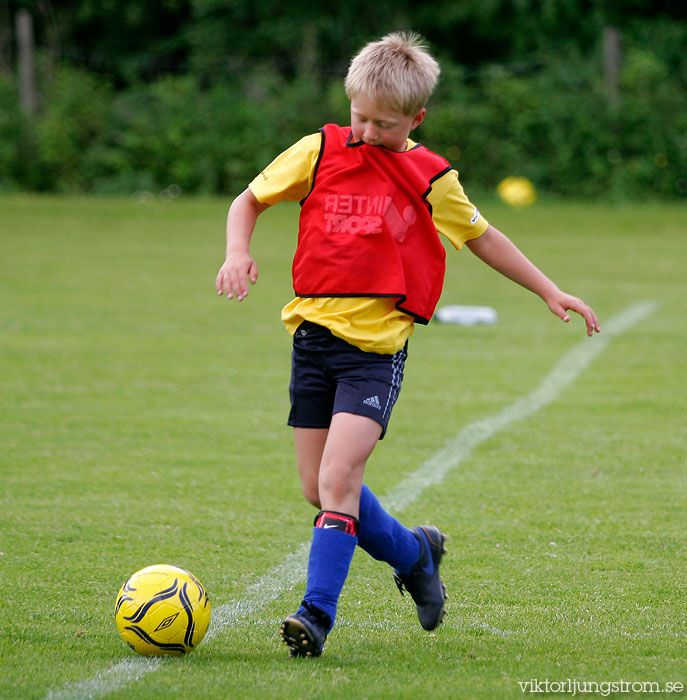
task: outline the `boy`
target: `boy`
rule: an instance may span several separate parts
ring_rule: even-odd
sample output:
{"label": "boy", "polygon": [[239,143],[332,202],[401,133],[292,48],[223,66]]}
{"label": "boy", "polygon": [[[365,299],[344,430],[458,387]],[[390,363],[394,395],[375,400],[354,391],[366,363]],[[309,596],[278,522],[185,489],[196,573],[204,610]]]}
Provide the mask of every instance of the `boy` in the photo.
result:
{"label": "boy", "polygon": [[297,461],[304,497],[320,511],[315,518],[305,595],[300,608],[282,622],[281,633],[293,656],[319,656],[335,619],[337,604],[356,545],[393,567],[397,584],[412,595],[422,627],[431,631],[443,620],[446,594],[439,573],[445,536],[435,527],[407,528],[386,512],[362,479],[367,459],[384,433],[402,381],[407,341],[416,322],[427,324],[439,299],[444,276],[444,249],[437,232],[443,233],[458,250],[465,243],[474,254],[503,274],[540,296],[554,313],[567,322],[569,309],[584,316],[588,336],[600,330],[595,314],[582,300],[559,291],[503,234],[487,223],[465,196],[456,173],[444,159],[410,140],[408,134],[424,120],[426,103],[438,79],[439,67],[415,35],[391,34],[366,46],[352,61],[344,86],[351,103],[351,127],[328,125],[289,148],[271,164],[232,202],[227,219],[227,257],[216,278],[217,292],[242,301],[248,293],[247,279],[255,284],[259,272],[248,245],[259,213],[281,200],[301,201],[298,244],[292,268],[296,298],[282,310],[282,320],[294,338],[289,425],[293,426]]}

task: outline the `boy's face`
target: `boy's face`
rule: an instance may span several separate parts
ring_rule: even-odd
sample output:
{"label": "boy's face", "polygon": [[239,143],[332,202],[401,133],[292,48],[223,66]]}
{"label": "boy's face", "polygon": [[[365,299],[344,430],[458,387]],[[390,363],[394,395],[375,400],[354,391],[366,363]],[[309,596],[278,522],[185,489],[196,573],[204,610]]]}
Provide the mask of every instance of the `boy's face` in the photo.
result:
{"label": "boy's face", "polygon": [[374,99],[359,94],[351,100],[351,126],[354,142],[362,141],[372,146],[382,146],[395,151],[406,151],[406,140],[411,130],[417,127],[424,119],[426,111],[423,107],[415,116],[409,116],[399,111],[378,105]]}

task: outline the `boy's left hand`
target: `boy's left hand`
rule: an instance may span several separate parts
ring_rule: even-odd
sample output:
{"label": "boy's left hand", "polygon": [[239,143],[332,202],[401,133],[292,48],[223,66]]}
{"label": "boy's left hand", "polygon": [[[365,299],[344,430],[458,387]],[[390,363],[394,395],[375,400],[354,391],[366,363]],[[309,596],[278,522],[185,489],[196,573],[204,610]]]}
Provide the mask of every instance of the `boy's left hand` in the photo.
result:
{"label": "boy's left hand", "polygon": [[570,321],[570,316],[567,312],[571,310],[579,314],[584,318],[586,323],[587,335],[591,337],[594,332],[600,332],[600,326],[596,315],[592,308],[579,298],[573,296],[557,290],[556,294],[550,299],[545,300],[549,309],[566,323]]}

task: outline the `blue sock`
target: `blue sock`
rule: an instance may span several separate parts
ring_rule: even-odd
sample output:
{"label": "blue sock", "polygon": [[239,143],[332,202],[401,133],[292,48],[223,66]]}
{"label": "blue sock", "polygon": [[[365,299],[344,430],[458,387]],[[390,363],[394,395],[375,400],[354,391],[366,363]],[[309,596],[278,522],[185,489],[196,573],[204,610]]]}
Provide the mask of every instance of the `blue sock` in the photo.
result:
{"label": "blue sock", "polygon": [[376,559],[388,563],[401,574],[407,574],[418,561],[420,554],[420,544],[413,532],[407,528],[385,511],[374,494],[367,486],[363,484],[360,500],[358,542],[359,546]]}
{"label": "blue sock", "polygon": [[[319,527],[314,527],[309,559],[306,590],[304,601],[317,607],[328,615],[333,626],[336,615],[338,600],[347,576],[358,539],[353,535],[337,529],[326,529]],[[302,606],[298,612],[303,611]]]}

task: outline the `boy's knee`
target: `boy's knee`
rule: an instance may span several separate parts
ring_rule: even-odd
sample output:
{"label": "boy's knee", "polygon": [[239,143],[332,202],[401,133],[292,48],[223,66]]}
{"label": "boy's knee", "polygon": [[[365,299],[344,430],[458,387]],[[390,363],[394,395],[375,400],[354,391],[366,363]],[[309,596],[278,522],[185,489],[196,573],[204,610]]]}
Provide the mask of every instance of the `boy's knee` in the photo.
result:
{"label": "boy's knee", "polygon": [[329,501],[332,497],[337,501],[348,498],[350,494],[358,489],[358,485],[354,477],[355,470],[326,470],[320,474],[319,487],[319,492]]}

